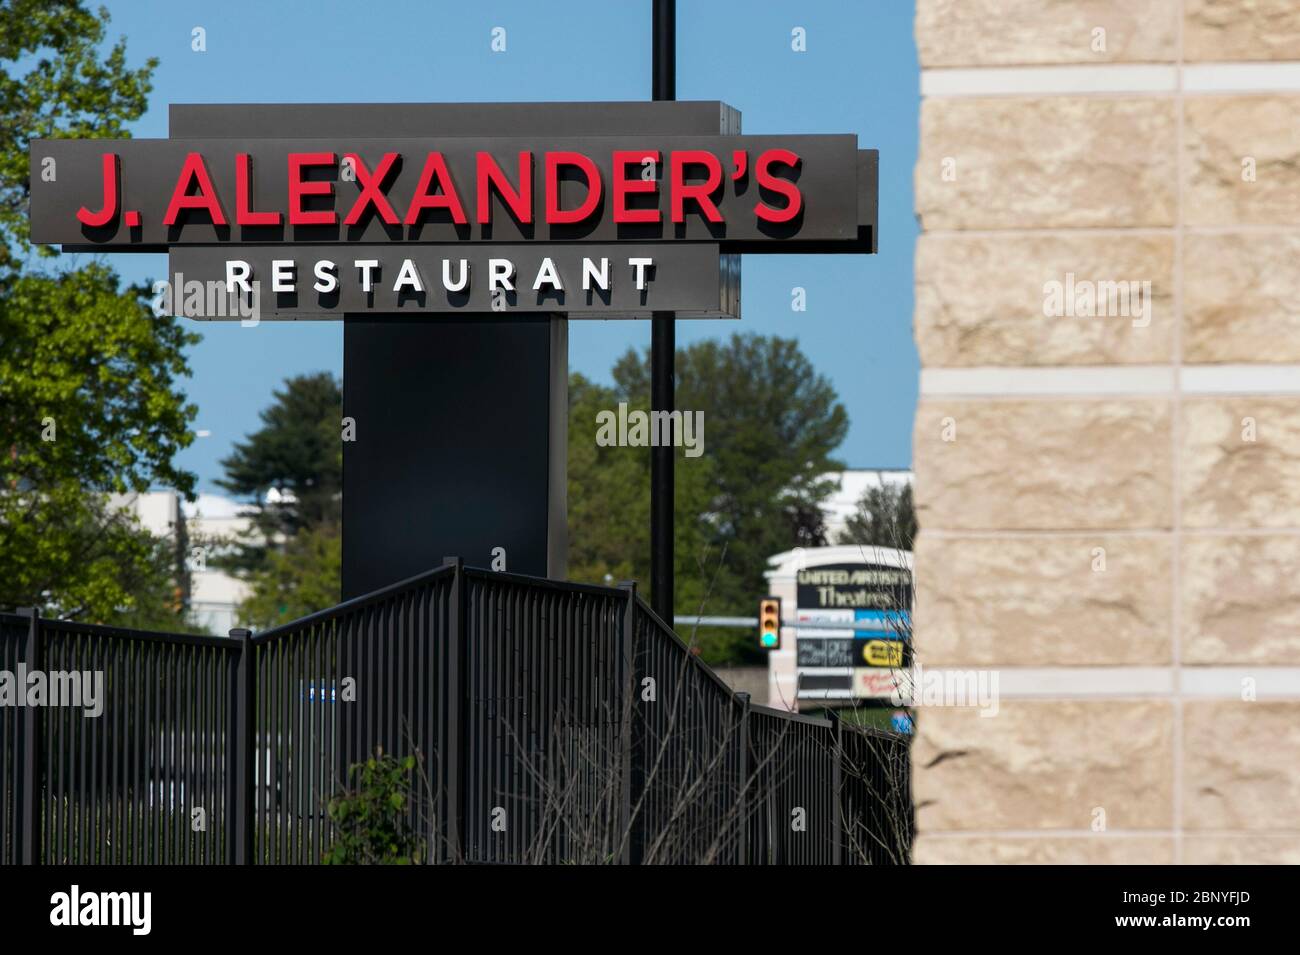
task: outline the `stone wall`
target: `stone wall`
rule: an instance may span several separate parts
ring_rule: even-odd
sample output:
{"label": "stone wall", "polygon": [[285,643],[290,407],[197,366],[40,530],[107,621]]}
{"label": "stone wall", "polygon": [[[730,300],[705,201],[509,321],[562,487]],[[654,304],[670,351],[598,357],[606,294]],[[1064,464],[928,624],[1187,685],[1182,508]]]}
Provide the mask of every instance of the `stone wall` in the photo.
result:
{"label": "stone wall", "polygon": [[[995,670],[1001,695],[995,716],[970,707],[922,706],[914,752],[918,862],[1231,863],[1300,862],[1300,2],[1288,0],[917,0],[916,35],[922,66],[921,136],[914,190],[923,233],[917,245],[915,331],[923,366],[914,455],[921,534],[916,547],[918,658],[926,669]],[[1073,286],[1075,310],[1053,315],[1053,282]],[[1132,283],[1127,301],[1111,286],[1090,306],[1082,283]]]}

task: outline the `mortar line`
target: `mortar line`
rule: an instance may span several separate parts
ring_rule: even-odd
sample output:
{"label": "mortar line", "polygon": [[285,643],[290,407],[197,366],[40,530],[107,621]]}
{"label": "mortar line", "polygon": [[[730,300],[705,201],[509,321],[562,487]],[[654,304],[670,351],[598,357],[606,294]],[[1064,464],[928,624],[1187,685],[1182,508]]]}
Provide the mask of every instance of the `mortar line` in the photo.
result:
{"label": "mortar line", "polygon": [[1180,370],[1175,376],[1172,398],[1171,457],[1172,479],[1172,520],[1173,524],[1171,564],[1172,581],[1170,631],[1175,687],[1173,700],[1172,753],[1172,824],[1174,831],[1174,861],[1177,866],[1184,864],[1184,711],[1182,691],[1182,598],[1181,594],[1182,506],[1180,449],[1183,425],[1182,393],[1183,331],[1185,318],[1184,281],[1185,176],[1187,171],[1185,156],[1184,36],[1186,0],[1178,0],[1176,95],[1176,225],[1174,235],[1174,279],[1173,302],[1175,317],[1173,328],[1173,361]]}

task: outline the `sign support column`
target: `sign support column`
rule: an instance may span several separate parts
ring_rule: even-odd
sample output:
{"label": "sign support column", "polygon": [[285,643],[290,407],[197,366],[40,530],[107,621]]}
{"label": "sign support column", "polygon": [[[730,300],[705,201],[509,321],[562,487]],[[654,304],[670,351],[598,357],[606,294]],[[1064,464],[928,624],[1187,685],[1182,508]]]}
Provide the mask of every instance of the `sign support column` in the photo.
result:
{"label": "sign support column", "polygon": [[[670,627],[674,623],[674,449],[671,443],[651,447],[651,600],[653,609]],[[652,317],[651,342],[651,410],[671,413],[675,404],[675,315],[671,312],[653,312]],[[675,101],[675,0],[653,0],[653,100]]]}

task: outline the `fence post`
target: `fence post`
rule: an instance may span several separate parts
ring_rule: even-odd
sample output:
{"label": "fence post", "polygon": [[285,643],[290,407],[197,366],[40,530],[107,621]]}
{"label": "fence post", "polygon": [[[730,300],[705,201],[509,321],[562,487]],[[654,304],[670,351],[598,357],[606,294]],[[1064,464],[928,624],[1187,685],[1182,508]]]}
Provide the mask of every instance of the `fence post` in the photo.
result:
{"label": "fence post", "polygon": [[251,631],[247,629],[231,629],[228,635],[239,644],[233,692],[231,744],[228,748],[230,797],[233,820],[230,852],[234,865],[252,864],[254,854],[255,774],[256,732],[255,711],[255,671],[251,641]]}
{"label": "fence post", "polygon": [[618,586],[625,596],[620,629],[620,697],[622,709],[620,716],[621,750],[621,799],[619,821],[619,835],[623,841],[619,862],[628,865],[641,864],[643,847],[640,835],[642,827],[631,818],[635,792],[639,798],[644,782],[644,769],[640,743],[642,735],[636,726],[637,698],[635,629],[636,581],[622,581]]}
{"label": "fence post", "polygon": [[831,729],[833,766],[832,771],[832,865],[842,865],[842,761],[843,755],[842,734],[843,722],[832,709],[831,714],[832,725]]}
{"label": "fence post", "polygon": [[[42,854],[41,837],[42,807],[41,764],[41,752],[43,708],[38,706],[25,706],[20,709],[22,757],[21,791],[19,795],[21,807],[20,860],[23,865],[39,865]],[[28,672],[43,669],[42,648],[40,638],[40,607],[20,608],[20,613],[30,618],[23,659]]]}
{"label": "fence post", "polygon": [[443,777],[445,816],[445,837],[451,862],[463,862],[465,858],[464,817],[464,785],[468,724],[465,712],[467,689],[467,637],[464,568],[462,557],[446,556],[442,564],[454,568],[448,610],[447,657],[447,748]]}
{"label": "fence post", "polygon": [[748,808],[748,798],[750,767],[749,740],[749,723],[751,696],[748,692],[736,692],[735,697],[741,707],[741,712],[738,729],[739,751],[739,776],[740,788],[738,801],[739,833],[739,865],[749,865],[749,840],[750,830]]}

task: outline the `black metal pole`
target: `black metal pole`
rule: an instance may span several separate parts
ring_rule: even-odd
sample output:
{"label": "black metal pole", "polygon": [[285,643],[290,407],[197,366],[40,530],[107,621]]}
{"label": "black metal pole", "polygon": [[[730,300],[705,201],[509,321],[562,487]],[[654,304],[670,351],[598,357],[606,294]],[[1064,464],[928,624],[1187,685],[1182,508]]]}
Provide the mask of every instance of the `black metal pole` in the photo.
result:
{"label": "black metal pole", "polygon": [[[666,624],[673,627],[674,557],[674,457],[672,443],[651,447],[651,606]],[[651,411],[672,412],[675,402],[675,318],[673,312],[653,312],[652,317],[651,368]],[[653,0],[653,100],[675,100],[675,35],[675,0]]]}

